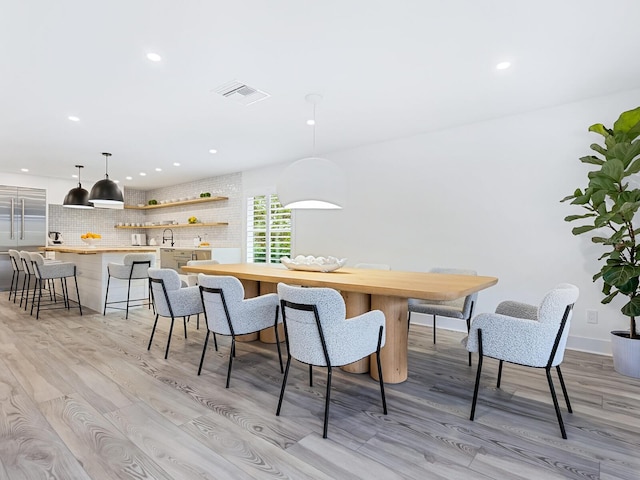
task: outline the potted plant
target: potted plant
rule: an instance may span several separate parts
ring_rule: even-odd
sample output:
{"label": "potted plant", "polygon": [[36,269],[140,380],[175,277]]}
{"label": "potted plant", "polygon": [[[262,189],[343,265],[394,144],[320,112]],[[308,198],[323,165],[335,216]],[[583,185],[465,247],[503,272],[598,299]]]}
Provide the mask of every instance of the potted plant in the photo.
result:
{"label": "potted plant", "polygon": [[632,177],[640,172],[640,107],[622,113],[611,129],[601,124],[593,124],[588,130],[603,136],[604,145],[593,144],[589,147],[597,153],[580,158],[581,162],[597,167],[588,173],[588,185],[586,189],[579,189],[562,200],[582,207],[587,213],[567,216],[564,220],[570,222],[580,220],[587,223],[573,228],[572,234],[579,235],[591,232],[593,242],[604,246],[606,250],[599,258],[602,262],[601,270],[592,277],[594,281],[601,278],[603,282],[603,304],[608,304],[619,294],[628,297],[620,312],[629,318],[630,326],[629,331],[613,331],[611,336],[614,367],[619,373],[640,378],[640,335],[637,328],[636,318],[640,315],[640,224],[635,217],[640,207],[640,188],[631,184]]}

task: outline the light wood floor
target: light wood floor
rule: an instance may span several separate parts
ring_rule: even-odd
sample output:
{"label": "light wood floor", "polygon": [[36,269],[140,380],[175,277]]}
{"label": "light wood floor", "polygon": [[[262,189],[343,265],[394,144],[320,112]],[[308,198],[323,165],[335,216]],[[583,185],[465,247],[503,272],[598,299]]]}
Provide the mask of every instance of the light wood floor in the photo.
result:
{"label": "light wood floor", "polygon": [[616,375],[609,358],[568,351],[563,368],[574,410],[572,416],[563,409],[569,440],[561,439],[543,371],[506,365],[500,390],[495,389],[496,362],[487,359],[475,423],[468,420],[475,370],[467,366],[467,353],[459,343],[462,334],[440,330],[436,347],[431,342],[431,328],[411,326],[408,382],[386,386],[389,415],[382,415],[378,386],[368,375],[334,373],[329,438],[321,439],[325,372],[316,368],[315,385],[310,389],[306,367],[293,363],[281,417],[274,416],[281,382],[275,346],[255,342],[238,345],[230,389],[224,388],[229,340],[219,337],[220,351],[216,353],[211,342],[201,377],[196,375],[205,330],[190,322],[185,342],[181,323],[177,323],[168,360],[163,359],[169,322],[162,319],[151,350],[146,349],[153,318],[148,310],[136,310],[126,321],[122,312],[80,315],[62,310],[42,312],[38,321],[10,303],[4,291],[0,297],[0,479],[230,479],[234,478],[361,479],[640,479],[640,382]]}

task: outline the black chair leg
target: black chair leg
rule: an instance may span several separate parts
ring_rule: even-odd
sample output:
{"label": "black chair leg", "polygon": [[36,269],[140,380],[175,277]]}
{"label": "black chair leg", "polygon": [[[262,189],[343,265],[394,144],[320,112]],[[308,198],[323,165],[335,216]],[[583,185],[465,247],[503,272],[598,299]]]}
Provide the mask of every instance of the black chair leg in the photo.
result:
{"label": "black chair leg", "polygon": [[[77,277],[74,272],[74,279],[76,292],[77,296],[77,300],[79,311],[81,316],[83,315],[81,303],[78,286]],[[65,280],[65,286],[66,284],[66,278]]]}
{"label": "black chair leg", "polygon": [[[172,332],[174,325],[174,317],[172,317],[171,322],[168,338],[167,345],[164,358],[167,359],[169,350],[172,333]],[[186,317],[182,317],[185,318],[185,334],[186,332]]]}
{"label": "black chair leg", "polygon": [[227,374],[226,387],[224,388],[229,388],[230,380],[231,369],[232,369],[233,358],[235,355],[235,336],[232,336],[232,340],[230,352],[229,357],[228,370]]}
{"label": "black chair leg", "polygon": [[503,364],[503,360],[500,360],[499,362],[499,366],[497,380],[497,388],[500,388],[501,384],[501,380]]}
{"label": "black chair leg", "polygon": [[436,344],[436,315],[433,315],[433,344]]}
{"label": "black chair leg", "polygon": [[108,279],[106,287],[105,299],[104,303],[103,316],[106,315],[106,310],[108,301],[108,297],[110,282],[110,275],[108,275]]}
{"label": "black chair leg", "polygon": [[309,365],[309,386],[312,387],[313,385],[313,374],[312,365]]}
{"label": "black chair leg", "polygon": [[573,413],[571,405],[569,399],[568,394],[559,365],[555,367],[557,368],[556,369],[559,379],[563,393],[567,407],[569,413]]}
{"label": "black chair leg", "polygon": [[186,326],[187,321],[187,317],[185,316],[183,317],[184,331],[185,335],[185,339],[187,339],[187,324]]}
{"label": "black chair leg", "polygon": [[154,325],[152,330],[148,346],[148,350],[150,350],[150,349],[156,328],[158,321],[159,316],[160,315],[156,314]]}
{"label": "black chair leg", "polygon": [[131,278],[129,278],[128,283],[127,297],[126,304],[126,313],[125,318],[127,321],[128,317],[129,310],[130,296]]}
{"label": "black chair leg", "polygon": [[483,361],[482,340],[482,336],[481,331],[482,330],[478,329],[478,334],[479,352],[477,371],[474,392],[470,417],[470,420],[473,421],[475,416],[475,412],[478,395],[482,366]]}
{"label": "black chair leg", "polygon": [[203,349],[199,366],[198,371],[198,375],[202,374],[201,373],[202,368],[206,350],[209,338],[210,332],[210,330],[208,330],[205,339]]}
{"label": "black chair leg", "polygon": [[276,340],[276,344],[279,357],[279,360],[281,371],[282,374],[284,372],[281,351],[279,336],[278,331],[278,319],[279,307],[276,307],[276,312],[274,324],[274,328]]}
{"label": "black chair leg", "polygon": [[[470,315],[466,320],[468,335],[470,331],[471,321],[471,313]],[[472,366],[472,353],[470,352],[468,352],[468,366]],[[471,311],[473,311],[473,306],[472,304]]]}
{"label": "black chair leg", "polygon": [[383,407],[383,411],[386,416],[387,410],[386,398],[384,389],[384,385],[382,369],[380,355],[381,344],[383,332],[383,328],[381,325],[379,332],[379,337],[376,354],[378,372],[381,395]]}
{"label": "black chair leg", "polygon": [[550,371],[550,367],[546,367],[545,370],[553,402],[561,432],[563,439],[567,439],[567,437],[562,417],[554,387]]}
{"label": "black chair leg", "polygon": [[217,333],[213,332],[214,345],[216,353],[218,350],[217,339],[216,334]]}
{"label": "black chair leg", "polygon": [[323,438],[327,438],[328,424],[329,411],[330,399],[330,394],[332,375],[332,370],[331,366],[328,366],[327,383],[326,391],[325,408],[324,424],[323,431]]}
{"label": "black chair leg", "polygon": [[280,414],[282,404],[286,385],[291,361],[291,355],[288,355],[288,356],[285,369],[282,386],[277,408],[276,415],[277,416],[281,415]]}

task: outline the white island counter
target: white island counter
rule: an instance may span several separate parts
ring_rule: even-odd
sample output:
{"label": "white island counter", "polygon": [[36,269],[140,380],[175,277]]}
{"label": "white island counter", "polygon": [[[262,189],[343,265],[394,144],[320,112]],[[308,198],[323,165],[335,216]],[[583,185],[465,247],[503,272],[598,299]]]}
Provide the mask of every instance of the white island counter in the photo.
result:
{"label": "white island counter", "polygon": [[[124,256],[128,253],[154,252],[158,255],[158,247],[150,246],[132,247],[103,247],[63,246],[45,246],[40,249],[46,252],[55,252],[55,259],[63,261],[76,263],[78,285],[82,306],[102,313],[104,306],[104,300],[107,282],[107,265],[111,262],[122,263]],[[122,280],[113,280],[110,285],[109,300],[126,300],[127,282]],[[142,298],[147,296],[147,283],[135,280],[132,284],[131,298]],[[156,267],[160,262],[156,260]]]}

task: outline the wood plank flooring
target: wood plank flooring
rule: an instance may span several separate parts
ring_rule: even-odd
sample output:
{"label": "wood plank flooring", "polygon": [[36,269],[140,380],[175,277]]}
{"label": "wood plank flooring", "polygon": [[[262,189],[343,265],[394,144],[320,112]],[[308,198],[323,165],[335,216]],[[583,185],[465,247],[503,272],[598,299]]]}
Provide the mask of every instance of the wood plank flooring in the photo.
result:
{"label": "wood plank flooring", "polygon": [[321,438],[326,374],[323,369],[314,369],[314,387],[309,387],[307,367],[293,362],[280,418],[275,416],[281,380],[275,345],[256,342],[238,344],[229,390],[224,388],[230,339],[218,336],[219,352],[210,343],[201,377],[196,375],[206,328],[196,329],[195,317],[188,324],[188,339],[184,340],[181,322],[176,322],[168,360],[163,359],[170,321],[161,318],[150,352],[146,348],[154,317],[147,309],[133,310],[126,321],[123,313],[67,312],[63,310],[43,311],[39,321],[8,301],[6,291],[0,295],[0,479],[308,479],[640,479],[640,381],[616,375],[609,357],[567,351],[563,369],[574,412],[569,415],[561,402],[569,439],[561,439],[544,372],[505,364],[501,389],[495,389],[497,362],[486,359],[475,422],[468,420],[475,373],[460,342],[463,334],[439,330],[438,344],[434,346],[430,327],[411,326],[408,382],[386,386],[389,415],[382,414],[378,384],[368,376],[334,371],[328,439]]}

